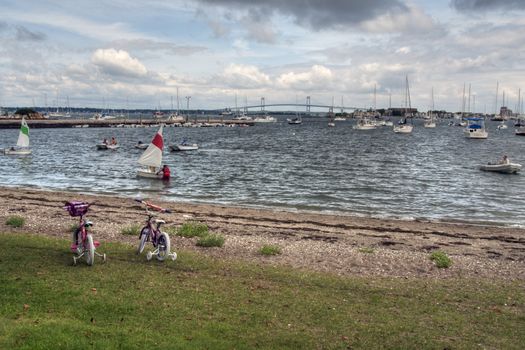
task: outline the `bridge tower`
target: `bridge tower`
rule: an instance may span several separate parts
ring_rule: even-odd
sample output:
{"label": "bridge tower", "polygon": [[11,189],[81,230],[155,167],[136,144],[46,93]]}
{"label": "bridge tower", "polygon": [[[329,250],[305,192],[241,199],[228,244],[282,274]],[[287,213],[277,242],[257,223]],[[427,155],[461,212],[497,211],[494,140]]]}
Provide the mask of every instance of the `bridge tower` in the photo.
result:
{"label": "bridge tower", "polygon": [[265,110],[265,97],[261,97],[261,112],[264,112]]}
{"label": "bridge tower", "polygon": [[306,112],[309,113],[310,113],[311,109],[311,100],[310,96],[307,96],[306,99]]}

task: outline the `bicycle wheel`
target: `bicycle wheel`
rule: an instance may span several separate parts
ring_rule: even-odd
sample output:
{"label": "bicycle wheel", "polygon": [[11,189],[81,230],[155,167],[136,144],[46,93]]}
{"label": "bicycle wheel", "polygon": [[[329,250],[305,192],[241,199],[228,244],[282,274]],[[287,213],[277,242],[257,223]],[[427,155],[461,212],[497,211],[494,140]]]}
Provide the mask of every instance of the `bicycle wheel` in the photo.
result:
{"label": "bicycle wheel", "polygon": [[149,235],[149,229],[145,227],[146,228],[143,228],[141,232],[140,237],[139,245],[137,250],[137,254],[141,254],[143,251]]}
{"label": "bicycle wheel", "polygon": [[164,261],[170,254],[170,239],[167,233],[163,232],[161,232],[159,237],[158,239],[157,246],[158,250],[157,259],[160,261]]}
{"label": "bicycle wheel", "polygon": [[94,263],[95,248],[94,246],[93,239],[91,234],[88,234],[86,238],[86,247],[84,247],[87,265],[92,266]]}

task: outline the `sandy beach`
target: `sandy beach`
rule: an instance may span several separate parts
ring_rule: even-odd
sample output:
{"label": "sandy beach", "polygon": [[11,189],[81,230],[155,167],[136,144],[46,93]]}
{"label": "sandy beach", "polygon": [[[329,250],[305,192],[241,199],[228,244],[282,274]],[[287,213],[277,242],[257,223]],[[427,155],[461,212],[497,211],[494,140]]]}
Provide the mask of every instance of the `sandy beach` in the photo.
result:
{"label": "sandy beach", "polygon": [[[190,220],[206,223],[212,232],[224,235],[226,242],[223,248],[200,248],[195,245],[195,239],[184,238],[172,236],[172,248],[197,251],[210,256],[226,259],[239,259],[266,264],[281,265],[349,276],[421,277],[437,278],[458,277],[475,277],[525,280],[525,229],[492,226],[435,222],[388,220],[348,216],[256,209],[162,201],[151,198],[152,202],[171,209],[172,214],[160,214],[168,226],[178,226]],[[95,223],[95,236],[100,242],[115,241],[136,245],[138,238],[121,235],[122,228],[137,224],[142,224],[145,218],[145,210],[131,198],[28,189],[0,187],[0,232],[27,232],[64,238],[70,237],[69,228],[78,220],[69,216],[62,206],[68,200],[97,201],[86,216]],[[447,269],[437,269],[428,257],[433,250],[443,250],[453,259],[453,266]],[[282,248],[282,255],[268,257],[262,256],[257,252],[264,244],[275,244]],[[16,229],[5,225],[7,217],[18,214],[26,219],[26,226]],[[110,260],[111,252],[107,251]]]}

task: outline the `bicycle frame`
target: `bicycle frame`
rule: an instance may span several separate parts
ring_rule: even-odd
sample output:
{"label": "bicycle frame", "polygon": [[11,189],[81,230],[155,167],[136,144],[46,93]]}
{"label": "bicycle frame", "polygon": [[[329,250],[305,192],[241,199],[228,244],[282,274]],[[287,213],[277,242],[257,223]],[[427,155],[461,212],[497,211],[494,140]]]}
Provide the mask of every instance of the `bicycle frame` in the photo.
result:
{"label": "bicycle frame", "polygon": [[[170,240],[168,234],[161,232],[160,227],[166,222],[163,220],[159,220],[153,219],[156,215],[150,211],[150,208],[163,213],[170,213],[170,210],[161,207],[147,202],[140,199],[136,199],[134,200],[146,206],[147,219],[145,225],[141,230],[139,236],[140,241],[137,253],[139,254],[143,251],[145,244],[149,241],[151,241],[155,250],[147,253],[147,259],[150,260],[153,255],[156,255],[159,260],[164,260],[164,257],[160,258],[162,255],[170,256],[172,260],[176,260],[176,253],[170,253]],[[145,234],[145,239],[143,238]]]}
{"label": "bicycle frame", "polygon": [[88,220],[84,216],[88,209],[93,204],[81,203],[75,203],[85,206],[81,209],[70,208],[66,202],[66,207],[63,207],[68,210],[72,216],[79,216],[79,224],[73,235],[73,241],[71,247],[72,252],[76,254],[72,258],[75,265],[76,262],[91,251],[89,246],[92,246],[92,250],[93,255],[87,260],[89,265],[92,265],[95,256],[101,257],[105,263],[106,259],[106,254],[101,254],[96,251],[96,249],[99,245],[99,241],[94,241],[92,238],[88,239],[88,228],[92,226],[92,223]]}
{"label": "bicycle frame", "polygon": [[162,222],[158,223],[153,223],[153,217],[154,219],[155,215],[149,212],[148,208],[146,207],[148,218],[146,221],[146,225],[142,228],[141,233],[142,233],[144,229],[147,229],[148,241],[151,241],[155,248],[156,247],[157,247],[158,242],[158,238],[160,235],[160,227],[162,224]]}

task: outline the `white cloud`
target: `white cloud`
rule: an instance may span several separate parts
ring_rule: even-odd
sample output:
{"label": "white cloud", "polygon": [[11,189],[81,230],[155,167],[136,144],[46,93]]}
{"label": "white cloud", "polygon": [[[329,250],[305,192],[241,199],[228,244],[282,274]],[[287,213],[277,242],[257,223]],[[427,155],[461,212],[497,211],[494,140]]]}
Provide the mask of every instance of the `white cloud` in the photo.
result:
{"label": "white cloud", "polygon": [[300,90],[305,89],[317,88],[324,90],[326,86],[331,84],[333,79],[333,73],[329,68],[319,65],[313,65],[309,71],[299,73],[291,72],[282,74],[277,80],[277,85],[283,88],[300,89]]}
{"label": "white cloud", "polygon": [[219,77],[222,83],[234,88],[257,88],[269,85],[271,81],[268,75],[262,72],[256,66],[248,65],[244,65],[232,64],[226,67],[222,73]]}
{"label": "white cloud", "polygon": [[395,53],[405,54],[409,54],[411,52],[411,48],[407,46],[403,46],[405,47],[401,47],[395,51],[397,52]]}
{"label": "white cloud", "polygon": [[143,64],[137,59],[130,56],[128,52],[122,50],[108,49],[98,49],[92,54],[91,62],[104,72],[111,75],[118,75],[134,77],[141,77],[147,75],[147,70]]}

